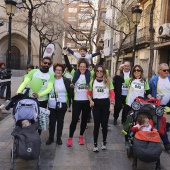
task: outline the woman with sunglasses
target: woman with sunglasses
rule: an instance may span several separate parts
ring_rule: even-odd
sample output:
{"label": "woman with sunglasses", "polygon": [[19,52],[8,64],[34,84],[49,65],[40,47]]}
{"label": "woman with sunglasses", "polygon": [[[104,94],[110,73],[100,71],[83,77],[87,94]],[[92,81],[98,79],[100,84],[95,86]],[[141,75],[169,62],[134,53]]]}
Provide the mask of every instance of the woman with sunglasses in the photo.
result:
{"label": "woman with sunglasses", "polygon": [[[94,76],[90,83],[90,86],[88,92],[88,98],[90,102],[90,107],[93,107],[94,128],[93,134],[94,138],[94,146],[93,150],[94,152],[98,152],[99,150],[97,146],[98,146],[98,137],[100,125],[101,125],[102,129],[103,139],[101,147],[102,150],[105,150],[106,148],[107,128],[110,112],[114,111],[113,110],[114,102],[115,101],[114,96],[114,88],[112,82],[109,78],[108,74],[106,72],[106,68],[100,65],[98,66],[96,66]],[[93,98],[90,97],[93,96]]]}
{"label": "woman with sunglasses", "polygon": [[49,120],[49,137],[47,141],[46,140],[46,145],[50,145],[54,140],[54,137],[56,124],[57,121],[57,131],[56,138],[57,138],[56,142],[58,145],[62,145],[62,141],[61,139],[64,121],[65,114],[67,110],[68,99],[68,95],[71,93],[72,89],[73,88],[70,88],[71,81],[69,79],[62,76],[65,68],[64,69],[64,65],[60,63],[57,63],[53,66],[55,74],[55,79],[52,91],[50,92],[48,102],[48,106],[50,111]]}
{"label": "woman with sunglasses", "polygon": [[[135,65],[132,70],[130,78],[125,78],[125,83],[128,87],[128,93],[126,98],[125,113],[126,113],[125,118],[126,118],[128,113],[132,110],[131,106],[134,101],[136,98],[136,97],[140,96],[144,98],[146,96],[147,98],[151,98],[152,96],[150,94],[149,84],[147,80],[144,77],[143,72],[143,68],[139,65]],[[126,143],[126,147],[129,147],[127,136],[125,136]]]}

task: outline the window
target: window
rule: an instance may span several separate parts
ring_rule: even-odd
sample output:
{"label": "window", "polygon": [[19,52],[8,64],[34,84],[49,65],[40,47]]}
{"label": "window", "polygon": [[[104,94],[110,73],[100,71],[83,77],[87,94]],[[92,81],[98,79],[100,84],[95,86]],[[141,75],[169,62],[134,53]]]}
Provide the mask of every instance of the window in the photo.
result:
{"label": "window", "polygon": [[77,21],[75,17],[68,17],[68,21]]}
{"label": "window", "polygon": [[106,12],[102,12],[102,19],[105,20],[106,18]]}
{"label": "window", "polygon": [[77,13],[77,8],[70,8],[69,7],[68,12],[73,13]]}

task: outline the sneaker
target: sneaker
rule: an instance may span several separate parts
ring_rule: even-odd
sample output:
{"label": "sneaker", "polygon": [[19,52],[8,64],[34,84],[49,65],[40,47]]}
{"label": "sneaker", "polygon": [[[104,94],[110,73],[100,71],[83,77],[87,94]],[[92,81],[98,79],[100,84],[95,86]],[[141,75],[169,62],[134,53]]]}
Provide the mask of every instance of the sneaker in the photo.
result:
{"label": "sneaker", "polygon": [[72,138],[68,138],[67,145],[69,147],[73,146],[72,145]]}
{"label": "sneaker", "polygon": [[106,150],[107,149],[106,146],[106,142],[102,142],[101,147],[102,150]]}
{"label": "sneaker", "polygon": [[93,152],[99,152],[99,151],[98,147],[94,147],[93,150]]}
{"label": "sneaker", "polygon": [[79,145],[84,145],[84,140],[83,136],[79,136],[79,140],[77,141],[79,141]]}
{"label": "sneaker", "polygon": [[170,149],[170,143],[164,145],[165,151],[169,151]]}
{"label": "sneaker", "polygon": [[62,141],[60,137],[59,140],[58,138],[56,142],[58,145],[62,145]]}

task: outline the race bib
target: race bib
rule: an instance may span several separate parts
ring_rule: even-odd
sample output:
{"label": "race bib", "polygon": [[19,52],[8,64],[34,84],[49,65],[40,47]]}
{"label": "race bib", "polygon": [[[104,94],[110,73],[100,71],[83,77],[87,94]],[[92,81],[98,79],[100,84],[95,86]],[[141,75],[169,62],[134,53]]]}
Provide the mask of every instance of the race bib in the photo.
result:
{"label": "race bib", "polygon": [[80,84],[76,87],[76,91],[79,92],[83,92],[87,91],[87,88],[86,84]]}
{"label": "race bib", "polygon": [[139,91],[144,90],[144,84],[135,83],[131,83],[133,84],[131,85],[134,90]]}
{"label": "race bib", "polygon": [[94,90],[94,94],[97,95],[105,94],[106,92],[105,93],[106,87],[102,86],[96,86]]}
{"label": "race bib", "polygon": [[52,101],[56,100],[57,102],[58,99],[58,95],[56,93],[56,97],[55,99],[55,94],[54,93],[50,93],[49,96],[49,100]]}
{"label": "race bib", "polygon": [[128,85],[124,83],[122,83],[122,90],[128,90]]}

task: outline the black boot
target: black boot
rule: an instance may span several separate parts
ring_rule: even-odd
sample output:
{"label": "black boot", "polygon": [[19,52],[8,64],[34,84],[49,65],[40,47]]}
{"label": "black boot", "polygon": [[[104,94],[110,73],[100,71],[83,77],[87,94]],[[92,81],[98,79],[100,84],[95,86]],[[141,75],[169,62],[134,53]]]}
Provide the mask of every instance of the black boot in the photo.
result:
{"label": "black boot", "polygon": [[49,145],[54,142],[54,140],[49,138],[46,142],[46,145]]}
{"label": "black boot", "polygon": [[58,145],[62,145],[62,141],[61,138],[58,138],[56,142]]}

